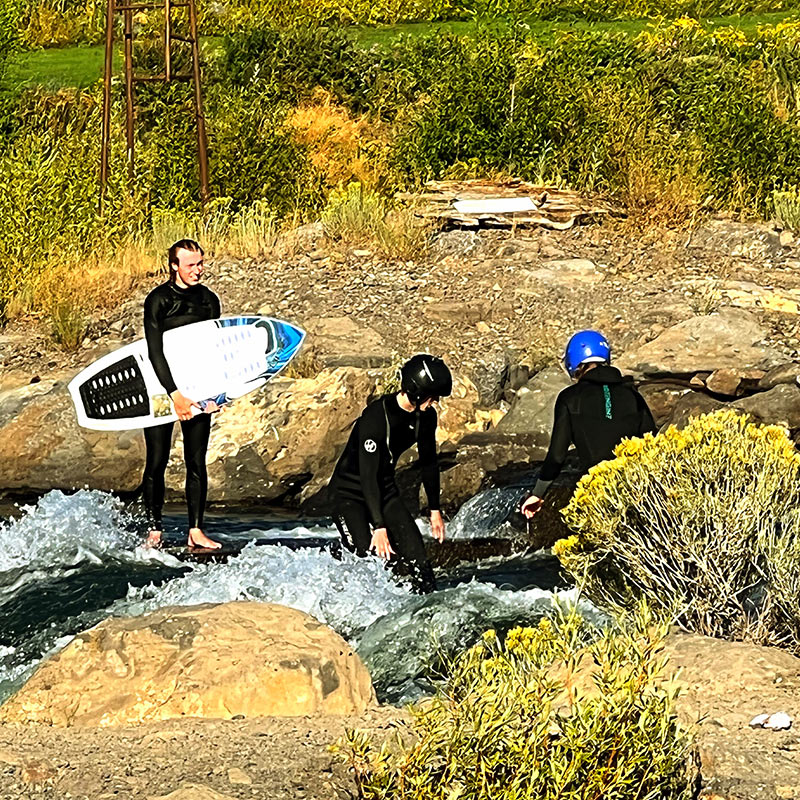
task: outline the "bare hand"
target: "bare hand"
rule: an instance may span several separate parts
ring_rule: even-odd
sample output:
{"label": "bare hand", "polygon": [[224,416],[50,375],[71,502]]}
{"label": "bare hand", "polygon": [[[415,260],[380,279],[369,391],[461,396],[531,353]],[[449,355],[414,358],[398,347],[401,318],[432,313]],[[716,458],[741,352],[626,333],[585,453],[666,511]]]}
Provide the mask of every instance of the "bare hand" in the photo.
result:
{"label": "bare hand", "polygon": [[191,411],[192,407],[200,408],[198,403],[184,396],[179,390],[175,390],[170,396],[171,397],[176,414],[180,420],[185,421],[191,419],[192,415]]}
{"label": "bare hand", "polygon": [[218,405],[215,401],[209,400],[204,404],[203,408],[203,412],[207,414],[217,413],[222,410],[222,407]]}
{"label": "bare hand", "polygon": [[440,543],[444,542],[445,534],[445,525],[440,511],[436,510],[437,511],[431,511],[430,518],[432,536]]}
{"label": "bare hand", "polygon": [[543,503],[543,499],[531,494],[522,504],[520,511],[526,518],[530,519],[541,510]]}
{"label": "bare hand", "polygon": [[387,528],[376,528],[373,532],[369,550],[374,552],[380,557],[387,560],[395,553],[391,546],[388,537]]}

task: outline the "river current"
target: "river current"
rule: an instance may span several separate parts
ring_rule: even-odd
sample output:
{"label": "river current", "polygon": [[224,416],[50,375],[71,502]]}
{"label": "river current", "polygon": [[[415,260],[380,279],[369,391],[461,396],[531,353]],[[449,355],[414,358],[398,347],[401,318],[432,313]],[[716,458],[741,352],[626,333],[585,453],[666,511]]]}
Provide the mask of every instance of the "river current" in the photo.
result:
{"label": "river current", "polygon": [[[246,600],[281,603],[304,611],[332,627],[351,642],[366,663],[381,701],[399,703],[430,692],[439,655],[454,653],[475,641],[486,628],[507,629],[518,624],[531,624],[552,611],[554,603],[572,600],[573,591],[560,583],[552,556],[521,554],[462,564],[437,573],[438,591],[419,597],[389,573],[378,558],[358,559],[345,552],[338,560],[330,550],[338,536],[330,522],[272,518],[230,510],[209,515],[206,528],[211,536],[242,550],[223,563],[179,561],[173,554],[141,547],[141,524],[116,498],[103,492],[84,490],[69,495],[52,490],[33,505],[21,506],[0,522],[0,701],[18,688],[46,655],[65,645],[73,635],[109,617],[136,615],[165,606]],[[448,526],[449,538],[505,536],[502,509],[516,498],[492,489],[470,500]],[[165,517],[167,539],[181,544],[182,517]]]}

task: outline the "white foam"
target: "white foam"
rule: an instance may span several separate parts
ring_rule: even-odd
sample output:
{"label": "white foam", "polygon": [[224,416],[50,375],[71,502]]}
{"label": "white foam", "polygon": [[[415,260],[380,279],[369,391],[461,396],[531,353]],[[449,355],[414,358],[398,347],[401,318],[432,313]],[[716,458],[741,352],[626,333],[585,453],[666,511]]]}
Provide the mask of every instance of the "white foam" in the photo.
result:
{"label": "white foam", "polygon": [[110,554],[118,556],[129,553],[137,540],[136,534],[125,525],[129,520],[121,502],[109,494],[99,491],[81,490],[69,496],[55,489],[43,496],[36,505],[21,507],[22,515],[0,525],[0,591],[6,595],[15,592],[24,584],[52,574],[60,568],[74,567],[83,563],[101,564]]}
{"label": "white foam", "polygon": [[234,558],[225,563],[198,564],[188,573],[159,586],[149,585],[142,588],[130,588],[126,599],[114,605],[113,613],[135,615],[166,606],[250,600],[277,603],[299,609],[330,625],[345,636],[364,629],[377,618],[398,608],[410,595],[409,588],[395,581],[380,559],[373,557],[360,559],[345,551],[339,561],[326,551],[312,550],[294,550],[278,545],[255,545],[251,542]]}

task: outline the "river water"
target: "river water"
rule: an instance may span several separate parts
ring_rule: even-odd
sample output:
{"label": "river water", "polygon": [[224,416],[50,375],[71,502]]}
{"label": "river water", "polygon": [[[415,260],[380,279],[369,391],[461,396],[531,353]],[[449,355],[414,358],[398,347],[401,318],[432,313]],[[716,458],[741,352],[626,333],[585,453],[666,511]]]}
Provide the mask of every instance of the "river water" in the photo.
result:
{"label": "river water", "polygon": [[[345,552],[338,561],[329,549],[336,540],[335,528],[325,520],[308,521],[255,515],[232,510],[209,515],[206,528],[211,536],[242,550],[224,563],[192,563],[141,546],[141,523],[115,498],[103,492],[85,490],[69,495],[52,490],[33,505],[18,507],[0,523],[0,701],[18,688],[44,656],[67,643],[73,635],[111,616],[136,615],[165,606],[246,600],[280,603],[305,611],[334,628],[354,645],[369,669],[381,701],[399,703],[429,692],[439,653],[451,654],[475,641],[484,630],[533,623],[553,610],[553,603],[571,600],[573,592],[561,583],[552,556],[521,554],[459,565],[437,575],[439,591],[419,597],[391,575],[377,558],[357,559]],[[507,536],[502,509],[517,497],[492,490],[471,500],[449,525],[449,537]],[[166,537],[180,544],[181,516],[165,517]]]}

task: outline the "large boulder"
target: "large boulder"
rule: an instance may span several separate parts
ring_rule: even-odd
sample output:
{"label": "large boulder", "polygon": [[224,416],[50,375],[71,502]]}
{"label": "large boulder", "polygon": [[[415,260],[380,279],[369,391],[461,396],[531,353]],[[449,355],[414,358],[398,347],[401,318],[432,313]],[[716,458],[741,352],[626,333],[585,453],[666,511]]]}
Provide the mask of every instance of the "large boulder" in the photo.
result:
{"label": "large boulder", "polygon": [[771,389],[734,402],[733,407],[751,416],[761,423],[779,425],[792,431],[800,429],[800,388],[795,384],[780,384]]}
{"label": "large boulder", "polygon": [[671,375],[690,376],[699,372],[711,372],[725,368],[741,370],[762,369],[767,370],[786,361],[785,356],[775,349],[761,344],[770,334],[751,313],[740,309],[726,308],[716,313],[692,318],[669,328],[654,339],[635,350],[624,353],[617,361],[618,367],[638,375],[652,377]]}
{"label": "large boulder", "polygon": [[33,384],[0,391],[0,489],[39,490],[88,486],[101,489],[132,489],[139,483],[144,457],[144,441],[141,431],[100,432],[84,429],[77,425],[74,409],[65,382],[57,380],[46,380]]}
{"label": "large boulder", "polygon": [[137,618],[111,618],[77,636],[61,651],[44,662],[24,686],[0,708],[0,723],[36,722],[59,726],[112,726],[186,717],[225,718],[244,716],[293,716],[361,713],[375,701],[370,676],[356,653],[337,633],[301,611],[273,604],[238,602],[223,604],[165,608]]}
{"label": "large boulder", "polygon": [[[322,370],[315,378],[279,378],[270,382],[262,392],[254,393],[238,400],[235,407],[221,414],[213,426],[208,454],[209,494],[216,501],[241,502],[256,500],[264,502],[279,501],[313,483],[312,489],[325,485],[353,424],[375,392],[380,377],[370,371],[353,368]],[[181,449],[174,447],[168,470],[168,486],[177,493],[182,491],[184,476]]]}

